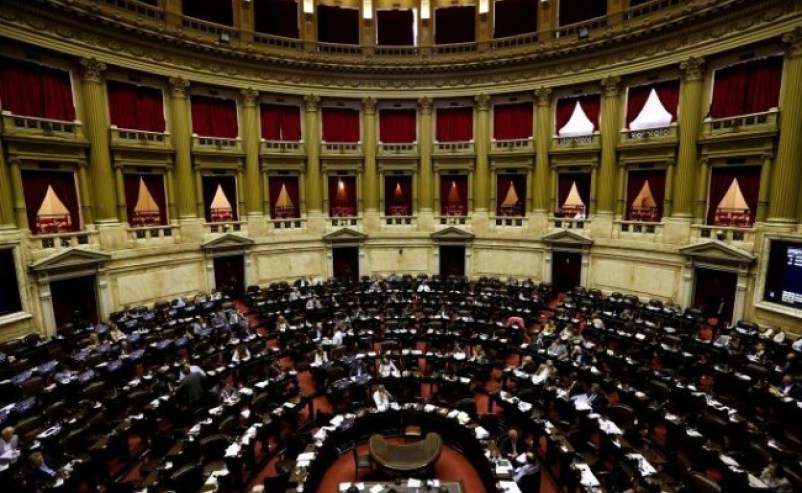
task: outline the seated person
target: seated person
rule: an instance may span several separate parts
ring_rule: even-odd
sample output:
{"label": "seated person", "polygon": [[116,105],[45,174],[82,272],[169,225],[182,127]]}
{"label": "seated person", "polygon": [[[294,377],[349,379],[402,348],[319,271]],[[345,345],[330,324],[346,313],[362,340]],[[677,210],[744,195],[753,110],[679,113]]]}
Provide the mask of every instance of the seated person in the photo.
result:
{"label": "seated person", "polygon": [[470,360],[482,364],[486,363],[490,360],[481,345],[477,345],[474,349],[473,355]]}
{"label": "seated person", "polygon": [[363,360],[355,360],[351,366],[349,376],[352,377],[359,377],[364,376],[369,374],[368,369],[366,365]]}
{"label": "seated person", "polygon": [[236,348],[231,360],[233,363],[237,363],[247,361],[251,358],[250,352],[246,345],[242,344],[238,344]]}
{"label": "seated person", "polygon": [[566,342],[560,339],[553,342],[547,349],[547,355],[552,358],[559,360],[563,360],[568,359],[569,353]]}
{"label": "seated person", "polygon": [[30,454],[28,468],[26,475],[26,482],[30,490],[35,492],[44,491],[49,484],[56,479],[57,472],[40,451]]}
{"label": "seated person", "polygon": [[331,338],[331,344],[334,346],[339,346],[343,344],[345,335],[341,327],[338,325],[335,330]]}
{"label": "seated person", "polygon": [[556,379],[558,371],[552,360],[548,360],[539,366],[536,371],[533,377],[532,381],[536,384],[543,383],[547,383],[547,384]]}
{"label": "seated person", "polygon": [[238,391],[236,387],[232,383],[228,378],[221,389],[219,394],[221,402],[228,402],[236,400],[238,397]]}
{"label": "seated person", "polygon": [[519,316],[511,315],[506,321],[505,325],[508,327],[517,327],[522,329],[525,328],[525,323],[523,319]]}
{"label": "seated person", "polygon": [[760,363],[765,363],[768,357],[764,342],[758,342],[754,347],[747,355],[748,359]]}
{"label": "seated person", "polygon": [[314,356],[313,365],[318,366],[323,364],[329,361],[327,353],[321,348],[319,348],[314,351]]}
{"label": "seated person", "polygon": [[530,374],[534,373],[538,369],[535,365],[534,359],[529,355],[525,355],[522,359],[519,369],[524,372]]}
{"label": "seated person", "polygon": [[86,349],[92,351],[97,349],[100,343],[98,334],[93,332],[89,336],[89,340]]}
{"label": "seated person", "polygon": [[19,452],[19,438],[15,433],[15,428],[8,426],[10,427],[5,427],[0,435],[0,460],[9,460],[14,459]]}
{"label": "seated person", "polygon": [[534,454],[530,452],[526,454],[524,464],[516,468],[513,472],[513,480],[517,483],[519,488],[522,493],[538,493],[540,489],[540,468]]}
{"label": "seated person", "polygon": [[789,481],[785,476],[783,469],[776,462],[772,461],[761,471],[760,480],[775,493],[790,493],[793,491],[792,486]]}
{"label": "seated person", "polygon": [[385,356],[382,359],[379,365],[379,372],[380,376],[384,378],[392,376],[396,372],[398,372],[398,368],[396,366],[394,362]]}
{"label": "seated person", "polygon": [[519,437],[519,433],[516,429],[512,428],[508,430],[506,437],[505,435],[499,443],[499,450],[503,456],[513,462],[520,454],[525,452],[526,446],[523,440]]}
{"label": "seated person", "polygon": [[779,388],[780,393],[786,396],[794,399],[798,399],[802,398],[802,386],[795,381],[793,376],[789,374],[785,374],[782,379],[781,384]]}
{"label": "seated person", "polygon": [[713,329],[710,325],[704,324],[698,330],[696,335],[698,340],[705,342],[711,342],[714,334]]}
{"label": "seated person", "polygon": [[393,400],[392,396],[387,391],[383,385],[379,385],[377,389],[373,395],[373,399],[377,410],[381,411],[385,411],[389,408],[390,404]]}
{"label": "seated person", "polygon": [[188,361],[184,361],[179,372],[178,381],[180,382],[184,379],[191,374],[198,374],[202,378],[206,378],[206,373],[203,369],[196,365],[191,365]]}

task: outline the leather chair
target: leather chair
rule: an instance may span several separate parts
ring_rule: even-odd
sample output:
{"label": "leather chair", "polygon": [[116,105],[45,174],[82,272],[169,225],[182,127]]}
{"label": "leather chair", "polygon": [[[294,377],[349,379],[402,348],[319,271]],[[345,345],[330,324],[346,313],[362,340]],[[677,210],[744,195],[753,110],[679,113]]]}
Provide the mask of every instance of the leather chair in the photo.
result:
{"label": "leather chair", "polygon": [[215,434],[203,438],[199,440],[199,449],[201,456],[201,463],[203,466],[203,472],[204,476],[208,476],[213,471],[221,469],[225,466],[224,458],[226,450],[229,445],[229,438],[222,434]]}
{"label": "leather chair", "polygon": [[715,482],[698,472],[693,472],[684,480],[684,486],[681,491],[685,493],[721,493],[722,491],[721,487]]}
{"label": "leather chair", "polygon": [[355,481],[359,479],[360,470],[364,470],[373,471],[373,461],[369,453],[367,454],[360,454],[358,450],[358,444],[354,443],[352,447],[352,452],[354,460],[355,469],[355,473],[354,478]]}
{"label": "leather chair", "polygon": [[167,483],[167,487],[178,492],[197,492],[202,486],[205,480],[203,472],[203,467],[197,464],[187,464],[176,471],[168,477]]}

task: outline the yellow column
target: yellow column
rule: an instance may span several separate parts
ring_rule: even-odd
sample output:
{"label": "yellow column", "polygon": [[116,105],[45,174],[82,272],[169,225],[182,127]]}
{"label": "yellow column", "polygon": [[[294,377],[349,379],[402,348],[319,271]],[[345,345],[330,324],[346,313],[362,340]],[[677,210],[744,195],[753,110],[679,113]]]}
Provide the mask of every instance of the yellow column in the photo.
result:
{"label": "yellow column", "polygon": [[90,145],[89,160],[89,175],[95,209],[94,214],[95,222],[118,222],[117,211],[117,201],[113,173],[110,160],[109,141],[109,125],[107,107],[107,100],[104,88],[103,73],[106,69],[106,65],[94,58],[84,58],[80,60],[84,106],[84,128]]}
{"label": "yellow column", "polygon": [[378,211],[378,201],[380,184],[377,175],[377,166],[376,155],[377,151],[376,122],[376,114],[377,102],[375,98],[371,97],[367,97],[362,100],[362,141],[364,156],[364,203],[366,212],[374,212]]}
{"label": "yellow column", "polygon": [[316,95],[307,95],[304,97],[305,107],[305,142],[307,154],[307,167],[306,174],[307,196],[307,204],[308,212],[315,213],[321,213],[323,200],[321,179],[320,146],[320,124],[319,120],[320,98]]}
{"label": "yellow column", "polygon": [[534,212],[549,213],[550,193],[549,189],[550,181],[550,165],[549,154],[553,132],[552,128],[553,122],[551,105],[552,101],[552,88],[542,87],[535,90],[535,95],[537,100],[535,134],[535,156],[536,160],[534,182]]}
{"label": "yellow column", "polygon": [[701,158],[697,165],[696,182],[695,180],[696,192],[694,218],[695,223],[700,224],[704,224],[706,220],[708,193],[708,184],[710,172],[710,164],[708,158]]}
{"label": "yellow column", "polygon": [[27,220],[25,199],[24,198],[24,191],[21,174],[20,163],[18,159],[13,159],[9,160],[11,184],[13,195],[13,203],[14,215],[16,219],[17,227],[21,229],[25,229],[29,226]]}
{"label": "yellow column", "polygon": [[557,13],[558,9],[557,2],[542,2],[538,2],[538,16],[537,20],[538,28],[538,39],[542,41],[553,38],[557,19]]}
{"label": "yellow column", "polygon": [[120,222],[128,222],[127,213],[127,203],[125,199],[123,170],[121,166],[114,166],[114,167],[115,183],[117,195],[119,198],[117,205],[118,205],[118,212],[117,212]]}
{"label": "yellow column", "polygon": [[255,2],[248,0],[233,0],[234,28],[239,30],[240,42],[246,43],[253,41],[255,26],[254,10],[255,6]]}
{"label": "yellow column", "polygon": [[80,162],[78,168],[78,192],[81,205],[82,217],[84,225],[84,230],[86,225],[94,223],[93,209],[91,194],[89,191],[90,183],[87,176],[87,169],[88,167],[86,162]]}
{"label": "yellow column", "polygon": [[485,94],[480,94],[475,97],[475,135],[474,140],[475,146],[476,160],[474,188],[474,211],[482,211],[486,212],[490,209],[488,201],[490,184],[489,161],[489,117],[490,97]]}
{"label": "yellow column", "polygon": [[798,215],[798,208],[802,208],[799,190],[799,186],[802,179],[802,141],[800,137],[802,133],[802,28],[798,27],[791,32],[784,35],[782,40],[788,45],[784,63],[780,98],[781,126],[777,147],[777,152],[771,184],[771,202],[769,206],[768,222],[781,223],[796,223]]}
{"label": "yellow column", "polygon": [[692,218],[693,209],[694,181],[698,165],[698,157],[697,142],[702,116],[702,92],[704,73],[704,59],[692,57],[680,64],[682,75],[681,93],[679,115],[680,113],[678,160],[674,176],[672,217]]}
{"label": "yellow column", "polygon": [[15,225],[12,185],[10,180],[9,171],[5,164],[2,142],[0,142],[0,226],[5,225]]}
{"label": "yellow column", "polygon": [[173,173],[176,187],[176,196],[175,200],[178,205],[178,219],[197,218],[195,190],[196,186],[192,163],[191,146],[191,132],[190,117],[187,91],[190,83],[181,77],[170,78],[171,90],[170,94],[172,123],[171,134],[175,152],[175,169]]}
{"label": "yellow column", "polygon": [[178,219],[178,215],[176,207],[174,176],[174,167],[170,165],[167,169],[165,177],[167,194],[166,200],[168,208],[169,220],[170,223],[176,223]]}
{"label": "yellow column", "polygon": [[418,100],[419,115],[420,121],[418,141],[420,160],[418,203],[418,210],[422,212],[431,212],[434,206],[433,195],[434,186],[433,179],[432,150],[433,143],[432,126],[432,114],[433,102],[431,98],[424,96]]}
{"label": "yellow column", "polygon": [[769,153],[764,155],[761,169],[758,202],[756,217],[755,222],[765,222],[768,214],[768,210],[770,203],[769,199],[771,178],[772,162],[774,158],[774,155]]}
{"label": "yellow column", "polygon": [[245,194],[245,209],[248,215],[263,216],[263,200],[262,177],[260,171],[259,149],[260,145],[260,121],[258,104],[259,93],[251,88],[240,91],[243,96],[243,126],[242,135],[245,154],[245,175],[244,182],[240,184],[240,188],[244,189]]}
{"label": "yellow column", "polygon": [[[195,188],[195,213],[197,217],[205,219],[206,215],[205,214],[206,211],[203,194],[203,175],[200,169],[196,169],[194,172],[194,179],[193,184]],[[238,211],[241,211],[241,207],[238,207]]]}
{"label": "yellow column", "polygon": [[[165,14],[165,24],[171,27],[177,27],[182,25],[182,20],[183,16],[182,9],[182,0],[165,0],[164,4]],[[185,0],[189,2],[193,0]]]}
{"label": "yellow column", "polygon": [[612,213],[615,209],[617,158],[617,146],[619,138],[620,120],[619,96],[621,79],[617,76],[609,76],[602,80],[603,93],[602,98],[602,106],[600,127],[601,131],[601,163],[598,175],[597,188],[597,213]]}

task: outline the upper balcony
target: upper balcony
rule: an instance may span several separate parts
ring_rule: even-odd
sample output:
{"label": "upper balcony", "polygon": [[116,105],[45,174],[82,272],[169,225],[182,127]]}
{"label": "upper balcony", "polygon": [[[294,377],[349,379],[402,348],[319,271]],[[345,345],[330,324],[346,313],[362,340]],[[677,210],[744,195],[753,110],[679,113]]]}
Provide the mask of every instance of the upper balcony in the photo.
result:
{"label": "upper balcony", "polygon": [[666,127],[658,127],[654,128],[633,130],[627,129],[622,130],[620,137],[619,148],[634,148],[673,145],[678,144],[678,128],[676,122],[671,125]]}
{"label": "upper balcony", "polygon": [[708,139],[729,139],[742,137],[753,137],[777,133],[779,125],[779,109],[773,108],[766,112],[747,114],[730,117],[714,119],[708,117],[703,124],[703,138]]}
{"label": "upper balcony", "polygon": [[518,139],[500,140],[492,139],[490,147],[490,155],[530,154],[534,152],[534,139],[531,137],[524,139]]}
{"label": "upper balcony", "polygon": [[591,134],[566,137],[554,136],[551,149],[551,152],[563,153],[580,151],[589,152],[596,152],[600,150],[600,135],[598,131]]}
{"label": "upper balcony", "polygon": [[325,157],[361,157],[363,154],[363,147],[361,142],[321,142],[321,155]]}
{"label": "upper balcony", "polygon": [[261,143],[260,154],[267,155],[273,155],[284,156],[288,155],[295,156],[304,156],[307,152],[303,141],[294,141],[272,140],[261,139]]}
{"label": "upper balcony", "polygon": [[378,156],[383,157],[414,157],[418,155],[419,149],[417,142],[407,143],[384,143],[380,142],[378,145]]}
{"label": "upper balcony", "polygon": [[461,141],[457,142],[435,142],[433,152],[434,156],[471,156],[475,154],[475,146],[473,141]]}
{"label": "upper balcony", "polygon": [[192,148],[193,152],[221,154],[234,154],[238,155],[243,153],[242,141],[240,137],[232,138],[210,137],[193,134],[192,141]]}
{"label": "upper balcony", "polygon": [[155,132],[127,129],[120,129],[113,125],[110,129],[110,142],[113,147],[123,147],[147,150],[154,150],[171,151],[173,148],[170,134],[166,132]]}
{"label": "upper balcony", "polygon": [[25,116],[15,115],[7,111],[3,111],[0,129],[4,137],[57,140],[62,142],[67,141],[82,142],[85,140],[81,122],[77,121],[70,122]]}

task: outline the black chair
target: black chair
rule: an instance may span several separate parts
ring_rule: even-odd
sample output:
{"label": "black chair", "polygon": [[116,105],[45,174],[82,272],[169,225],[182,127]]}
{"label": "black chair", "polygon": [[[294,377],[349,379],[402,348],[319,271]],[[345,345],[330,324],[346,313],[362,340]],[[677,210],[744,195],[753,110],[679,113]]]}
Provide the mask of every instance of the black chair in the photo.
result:
{"label": "black chair", "polygon": [[287,488],[289,481],[291,471],[287,471],[275,476],[265,476],[263,483],[264,491],[265,493],[280,492],[284,492]]}
{"label": "black chair", "polygon": [[221,423],[219,427],[219,432],[224,435],[231,438],[238,436],[241,428],[237,419],[237,417],[232,415],[225,418]]}
{"label": "black chair", "polygon": [[225,462],[223,462],[226,450],[229,445],[228,437],[222,434],[215,434],[202,438],[199,442],[199,449],[201,456],[201,463],[203,467],[203,472],[204,476],[208,476],[213,471],[221,469],[225,467]]}
{"label": "black chair", "polygon": [[698,472],[693,472],[684,480],[684,486],[681,491],[684,493],[721,493],[722,491],[721,487],[715,482]]}
{"label": "black chair", "polygon": [[202,465],[196,464],[187,464],[176,471],[168,477],[167,484],[168,488],[175,490],[177,492],[197,492],[202,487],[205,479]]}
{"label": "black chair", "polygon": [[352,452],[354,460],[355,468],[355,474],[354,479],[357,480],[359,479],[359,471],[367,469],[369,471],[373,471],[373,462],[369,454],[360,454],[358,451],[358,444],[354,443],[352,448]]}
{"label": "black chair", "polygon": [[306,446],[306,442],[302,436],[298,434],[290,434],[285,440],[285,446],[276,465],[276,469],[281,472],[290,471],[294,468],[298,455],[302,452]]}

